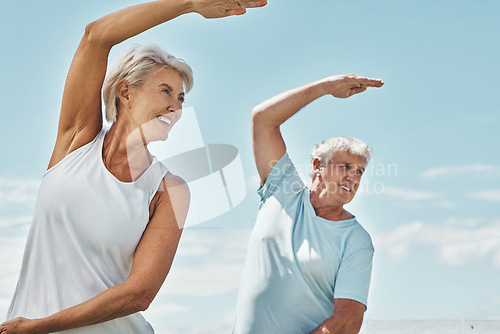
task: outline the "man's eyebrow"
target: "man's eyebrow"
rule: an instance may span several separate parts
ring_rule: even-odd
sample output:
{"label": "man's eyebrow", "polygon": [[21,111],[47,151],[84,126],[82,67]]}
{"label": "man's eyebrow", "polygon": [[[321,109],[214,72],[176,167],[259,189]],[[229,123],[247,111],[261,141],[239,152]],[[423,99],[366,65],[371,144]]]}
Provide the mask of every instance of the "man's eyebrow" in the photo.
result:
{"label": "man's eyebrow", "polygon": [[[355,164],[341,161],[336,163],[338,164],[336,165],[347,165],[345,166],[350,167],[354,165],[355,167]],[[361,166],[358,168],[364,172],[365,171],[365,167],[364,166]]]}

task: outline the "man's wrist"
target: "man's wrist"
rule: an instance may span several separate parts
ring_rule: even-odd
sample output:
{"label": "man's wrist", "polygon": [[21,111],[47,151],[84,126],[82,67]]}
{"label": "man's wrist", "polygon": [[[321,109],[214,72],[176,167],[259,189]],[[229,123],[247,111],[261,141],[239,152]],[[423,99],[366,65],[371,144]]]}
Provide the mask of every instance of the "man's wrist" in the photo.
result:
{"label": "man's wrist", "polygon": [[332,334],[332,332],[324,325],[322,325],[321,328],[321,333],[324,334]]}

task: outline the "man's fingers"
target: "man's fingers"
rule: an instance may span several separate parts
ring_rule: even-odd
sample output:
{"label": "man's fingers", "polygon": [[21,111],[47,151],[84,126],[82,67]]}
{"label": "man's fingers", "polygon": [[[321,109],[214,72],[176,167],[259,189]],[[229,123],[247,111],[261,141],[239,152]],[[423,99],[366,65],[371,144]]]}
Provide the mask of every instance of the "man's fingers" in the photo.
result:
{"label": "man's fingers", "polygon": [[366,87],[379,87],[383,86],[384,82],[382,80],[365,77],[358,76],[354,74],[346,74],[345,77],[347,81],[346,82],[355,87],[360,87],[358,86],[362,85]]}
{"label": "man's fingers", "polygon": [[383,86],[384,82],[383,81],[379,79],[363,78],[359,78],[358,81],[359,84],[361,84],[366,87],[379,87]]}
{"label": "man's fingers", "polygon": [[239,0],[239,2],[243,8],[253,8],[265,6],[267,4],[267,0],[248,0],[250,1],[243,0]]}

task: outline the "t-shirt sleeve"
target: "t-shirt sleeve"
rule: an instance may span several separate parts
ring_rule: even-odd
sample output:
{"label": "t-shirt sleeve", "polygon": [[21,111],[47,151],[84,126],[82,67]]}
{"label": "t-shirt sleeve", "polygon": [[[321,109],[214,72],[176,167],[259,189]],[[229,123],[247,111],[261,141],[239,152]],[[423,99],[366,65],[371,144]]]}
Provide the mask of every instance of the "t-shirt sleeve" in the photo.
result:
{"label": "t-shirt sleeve", "polygon": [[290,195],[294,193],[298,193],[303,190],[305,185],[289,157],[288,153],[285,153],[272,169],[267,178],[265,183],[257,191],[261,199],[261,202],[265,202],[269,197],[279,192]]}
{"label": "t-shirt sleeve", "polygon": [[334,290],[334,298],[353,299],[367,306],[367,301],[371,276],[372,262],[374,251],[371,241],[368,236],[368,240],[366,240],[363,247],[345,254],[345,255],[341,262],[336,278]]}

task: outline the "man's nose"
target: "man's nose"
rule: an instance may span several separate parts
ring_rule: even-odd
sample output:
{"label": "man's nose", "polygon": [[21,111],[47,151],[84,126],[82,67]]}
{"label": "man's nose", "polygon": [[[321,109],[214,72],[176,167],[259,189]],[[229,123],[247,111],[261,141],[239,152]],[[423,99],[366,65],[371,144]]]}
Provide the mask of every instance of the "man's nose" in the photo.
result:
{"label": "man's nose", "polygon": [[354,169],[350,169],[347,174],[347,178],[351,180],[359,180],[360,176],[360,175],[357,171],[357,169],[353,168]]}

